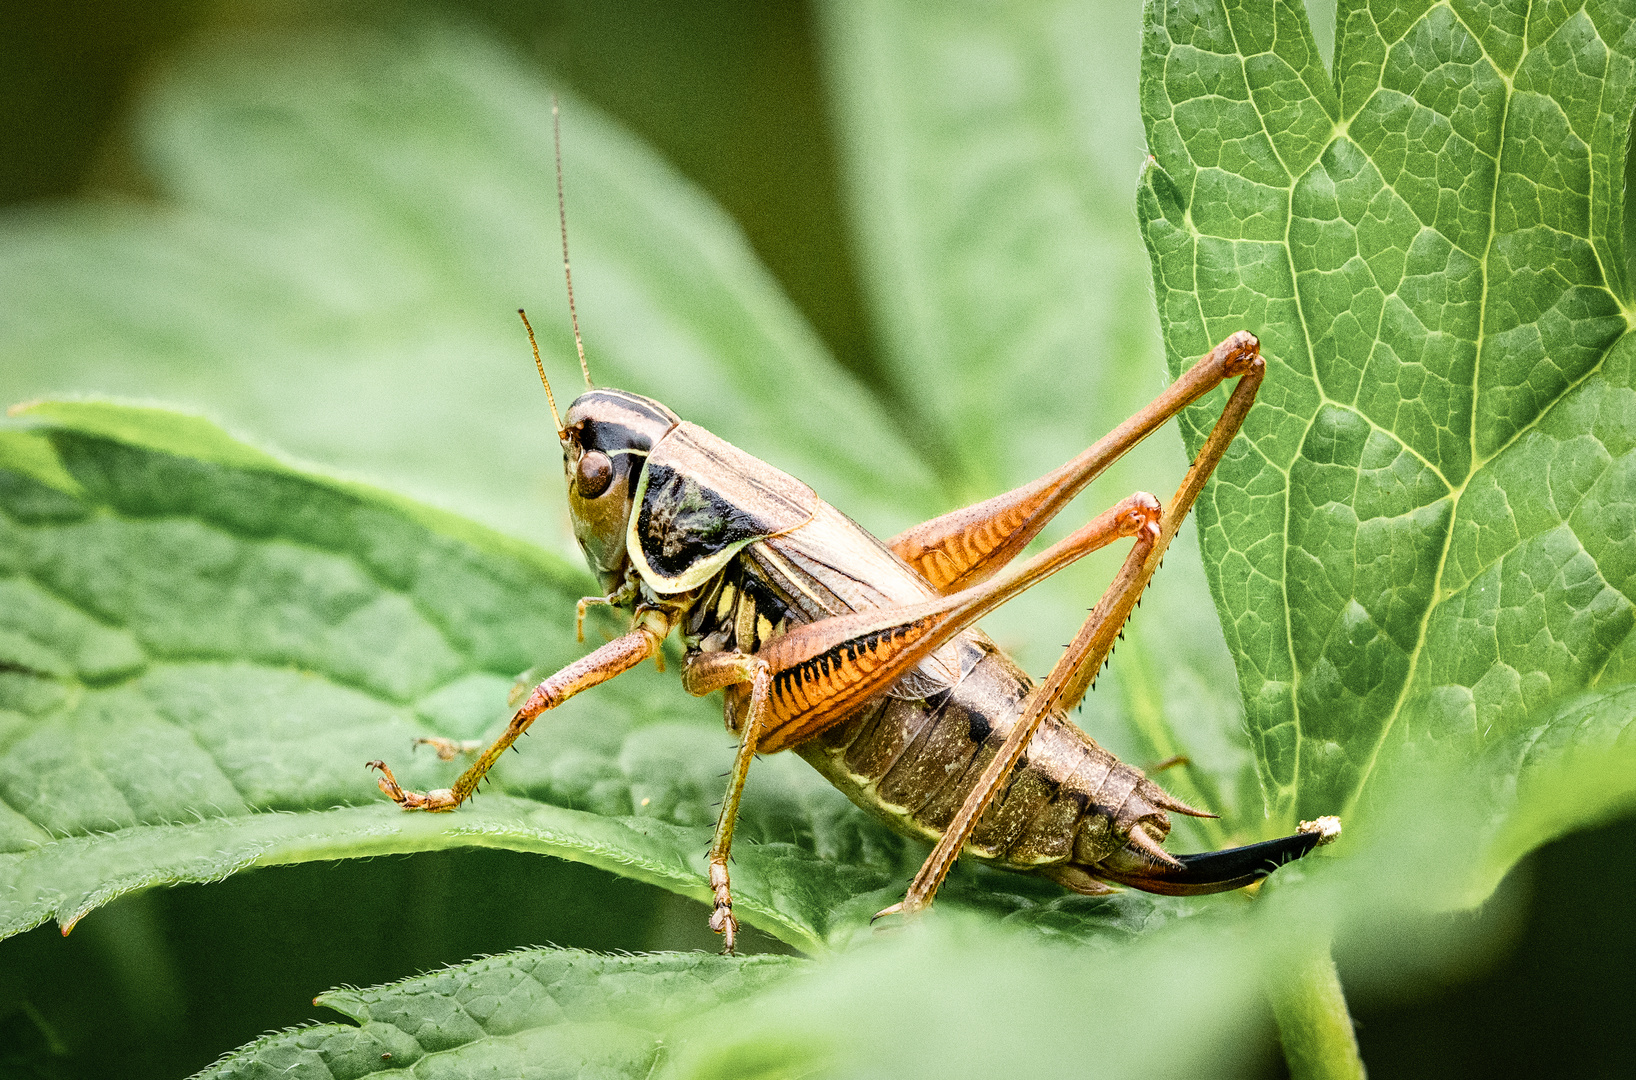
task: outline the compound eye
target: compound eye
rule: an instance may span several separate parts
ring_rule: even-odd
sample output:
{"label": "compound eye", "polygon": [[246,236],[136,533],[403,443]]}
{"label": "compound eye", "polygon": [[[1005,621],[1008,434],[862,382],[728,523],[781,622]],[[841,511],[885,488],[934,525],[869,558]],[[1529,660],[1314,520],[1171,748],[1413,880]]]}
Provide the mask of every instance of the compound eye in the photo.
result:
{"label": "compound eye", "polygon": [[577,491],[582,499],[593,499],[601,495],[608,487],[613,476],[613,466],[609,456],[597,450],[591,450],[584,453],[580,458],[577,471]]}

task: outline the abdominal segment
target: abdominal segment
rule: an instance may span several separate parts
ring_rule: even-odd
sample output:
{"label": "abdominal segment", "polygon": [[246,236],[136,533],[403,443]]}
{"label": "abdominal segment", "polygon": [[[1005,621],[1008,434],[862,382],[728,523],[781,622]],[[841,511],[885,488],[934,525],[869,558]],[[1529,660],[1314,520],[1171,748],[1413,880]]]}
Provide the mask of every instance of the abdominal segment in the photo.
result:
{"label": "abdominal segment", "polygon": [[[964,677],[953,687],[916,701],[883,695],[846,720],[793,748],[853,801],[903,834],[935,841],[947,827],[1021,715],[1033,682],[980,631],[967,631],[958,640]],[[1143,820],[1162,837],[1169,830],[1168,818],[1149,796],[1165,796],[1137,770],[1121,762],[1056,711],[1047,715],[1029,742],[1025,754],[978,823],[964,851],[986,862],[1019,871],[1077,867],[1094,876],[1094,865],[1124,847],[1130,829]]]}

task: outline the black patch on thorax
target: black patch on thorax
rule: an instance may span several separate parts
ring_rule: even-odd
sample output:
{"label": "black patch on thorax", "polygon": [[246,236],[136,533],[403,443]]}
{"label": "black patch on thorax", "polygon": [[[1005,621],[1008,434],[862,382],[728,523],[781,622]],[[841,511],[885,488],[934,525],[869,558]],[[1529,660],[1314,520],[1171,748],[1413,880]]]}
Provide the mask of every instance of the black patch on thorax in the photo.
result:
{"label": "black patch on thorax", "polygon": [[637,530],[644,557],[654,572],[665,578],[676,578],[697,562],[739,542],[767,535],[770,529],[760,519],[725,500],[690,476],[666,465],[650,462],[647,467],[647,487],[638,514]]}

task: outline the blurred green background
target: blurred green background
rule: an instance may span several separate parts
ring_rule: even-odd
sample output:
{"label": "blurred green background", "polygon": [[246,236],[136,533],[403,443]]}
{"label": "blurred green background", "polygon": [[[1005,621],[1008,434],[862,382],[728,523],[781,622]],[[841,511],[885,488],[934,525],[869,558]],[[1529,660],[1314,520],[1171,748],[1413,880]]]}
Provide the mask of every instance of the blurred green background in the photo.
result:
{"label": "blurred green background", "polygon": [[[64,940],[50,925],[0,944],[0,1077],[181,1076],[266,1030],[323,1017],[311,995],[337,984],[367,985],[517,945],[553,943],[603,950],[716,947],[699,904],[581,866],[486,849],[262,870],[215,884],[150,892],[113,903]],[[506,3],[489,0],[457,8],[554,73],[666,156],[736,218],[762,259],[841,362],[878,390],[870,333],[849,254],[811,13],[804,5],[742,2]],[[1629,1075],[1625,1032],[1636,1026],[1636,943],[1626,917],[1636,876],[1636,845],[1623,821],[1555,843],[1529,859],[1481,914],[1496,945],[1449,979],[1387,1000],[1353,999],[1364,1056],[1374,1076]],[[125,110],[154,64],[194,34],[231,14],[202,0],[159,0],[146,4],[9,4],[0,32],[0,201],[10,208],[99,189],[142,194],[117,137]],[[1278,1076],[1283,1061],[1269,1045],[1265,1070]],[[765,936],[752,936],[752,950],[780,947]]]}

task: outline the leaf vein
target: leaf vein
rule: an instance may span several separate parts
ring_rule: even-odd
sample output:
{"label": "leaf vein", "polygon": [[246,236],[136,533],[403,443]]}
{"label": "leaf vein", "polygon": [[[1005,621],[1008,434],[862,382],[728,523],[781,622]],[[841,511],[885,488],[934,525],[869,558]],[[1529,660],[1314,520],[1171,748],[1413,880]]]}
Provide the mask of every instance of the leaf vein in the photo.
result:
{"label": "leaf vein", "polygon": [[[1488,293],[1491,275],[1490,263],[1496,236],[1495,226],[1507,126],[1514,90],[1511,80],[1505,78],[1505,94],[1496,146],[1499,158],[1492,181],[1487,225],[1488,241],[1480,265],[1482,286],[1479,291],[1477,345],[1473,361],[1469,410],[1469,433],[1471,456],[1467,474],[1458,487],[1450,492],[1451,504],[1428,603],[1421,615],[1408,669],[1379,735],[1347,803],[1349,813],[1367,784],[1415,683],[1432,615],[1443,601],[1443,579],[1453,542],[1461,497],[1480,467],[1476,459],[1478,451],[1477,420],[1482,365],[1487,343],[1486,320],[1489,308]],[[1519,68],[1525,63],[1531,50],[1527,32],[1532,20],[1533,0],[1529,0],[1524,19],[1524,47],[1518,61]],[[1533,424],[1550,409],[1548,405],[1534,418]]]}

